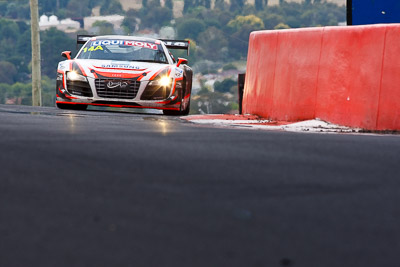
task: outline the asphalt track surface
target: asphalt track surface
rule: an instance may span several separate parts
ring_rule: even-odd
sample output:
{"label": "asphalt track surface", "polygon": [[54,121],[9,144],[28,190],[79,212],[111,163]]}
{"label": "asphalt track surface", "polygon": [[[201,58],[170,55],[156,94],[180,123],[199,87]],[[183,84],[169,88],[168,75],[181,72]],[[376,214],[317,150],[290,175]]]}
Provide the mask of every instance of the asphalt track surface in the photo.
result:
{"label": "asphalt track surface", "polygon": [[123,112],[85,111],[66,111],[50,108],[0,105],[0,266],[277,266],[341,266],[400,266],[400,136],[295,133],[197,126],[174,117]]}

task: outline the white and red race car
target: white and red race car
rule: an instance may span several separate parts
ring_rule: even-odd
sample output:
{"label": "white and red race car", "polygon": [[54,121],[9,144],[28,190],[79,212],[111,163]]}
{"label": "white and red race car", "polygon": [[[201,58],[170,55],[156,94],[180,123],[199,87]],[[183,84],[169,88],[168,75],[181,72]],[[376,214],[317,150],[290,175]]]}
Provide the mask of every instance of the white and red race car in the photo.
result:
{"label": "white and red race car", "polygon": [[187,60],[183,58],[176,60],[168,49],[185,49],[189,54],[189,42],[177,40],[161,40],[129,36],[88,36],[78,35],[77,44],[84,44],[74,59],[71,58],[71,51],[66,51],[61,54],[68,59],[59,63],[57,73],[56,106],[62,109],[86,109],[88,105],[113,107],[142,108],[161,109],[165,115],[188,115],[190,108],[190,100],[193,72],[187,65]]}

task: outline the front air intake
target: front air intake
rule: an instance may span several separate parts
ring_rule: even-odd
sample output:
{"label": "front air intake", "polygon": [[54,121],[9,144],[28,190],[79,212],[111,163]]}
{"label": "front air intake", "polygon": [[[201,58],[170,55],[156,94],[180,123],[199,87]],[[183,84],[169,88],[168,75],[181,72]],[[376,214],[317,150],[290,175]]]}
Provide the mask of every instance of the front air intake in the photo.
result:
{"label": "front air intake", "polygon": [[140,83],[139,81],[132,79],[95,79],[95,83],[97,94],[100,97],[106,98],[129,99],[134,99],[139,91]]}

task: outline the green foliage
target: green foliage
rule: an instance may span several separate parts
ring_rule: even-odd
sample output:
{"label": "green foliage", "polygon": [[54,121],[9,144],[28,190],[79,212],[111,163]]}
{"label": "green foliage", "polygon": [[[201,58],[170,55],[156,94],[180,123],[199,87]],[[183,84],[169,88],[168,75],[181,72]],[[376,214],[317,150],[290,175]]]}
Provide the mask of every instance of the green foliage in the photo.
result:
{"label": "green foliage", "polygon": [[279,29],[282,27],[275,27],[279,24],[285,24],[292,28],[304,27],[336,25],[340,22],[346,20],[346,9],[344,6],[340,7],[332,3],[317,3],[315,0],[313,4],[309,1],[307,2],[299,3],[291,2],[289,3],[285,2],[280,6],[275,6],[267,7],[258,14],[263,20],[266,29]]}
{"label": "green foliage", "polygon": [[23,0],[25,1],[8,1],[0,2],[0,17],[7,17],[13,19],[24,19],[30,16],[30,10],[29,1],[27,0]]}
{"label": "green foliage", "polygon": [[228,64],[223,66],[223,70],[225,71],[230,70],[236,70],[237,68],[234,64],[230,63]]}
{"label": "green foliage", "polygon": [[221,82],[217,81],[214,84],[214,91],[221,92],[221,93],[225,93],[230,92],[232,87],[237,86],[237,82],[231,79],[226,79]]}
{"label": "green foliage", "polygon": [[147,9],[148,7],[148,0],[142,0],[142,7],[143,9]]}
{"label": "green foliage", "polygon": [[141,23],[140,27],[143,28],[151,28],[155,30],[159,30],[162,26],[170,25],[169,24],[172,19],[172,10],[168,8],[159,6],[157,7],[148,9],[146,12],[141,12],[142,16],[143,15],[141,18]]}
{"label": "green foliage", "polygon": [[55,90],[56,88],[54,79],[52,79],[46,76],[45,76],[43,77],[42,78],[42,105],[45,106],[54,106],[55,104]]}
{"label": "green foliage", "polygon": [[184,0],[184,5],[183,12],[186,13],[192,8],[193,8],[193,0]]}
{"label": "green foliage", "polygon": [[42,74],[51,77],[55,77],[56,73],[57,65],[59,61],[64,60],[61,56],[61,52],[69,50],[72,50],[73,54],[77,54],[74,50],[76,46],[76,41],[67,36],[64,32],[60,31],[55,28],[52,28],[41,33],[41,50],[42,60],[41,64]]}
{"label": "green foliage", "polygon": [[11,84],[15,82],[16,80],[17,71],[16,67],[12,63],[5,61],[0,61],[0,81],[2,81],[4,83]]}
{"label": "green foliage", "polygon": [[31,84],[29,83],[26,84],[18,82],[13,84],[12,85],[4,83],[0,83],[0,97],[1,103],[7,103],[7,101],[12,104],[24,104],[29,105],[31,104],[32,88]]}
{"label": "green foliage", "polygon": [[180,20],[178,23],[177,30],[178,34],[178,38],[188,38],[197,40],[198,35],[206,29],[206,25],[205,24],[202,20],[195,18]]}
{"label": "green foliage", "polygon": [[173,10],[173,1],[171,0],[166,0],[165,3],[165,7],[169,8],[169,9]]}
{"label": "green foliage", "polygon": [[226,10],[229,8],[228,4],[223,0],[215,0],[215,7],[216,9],[221,11]]}
{"label": "green foliage", "polygon": [[113,1],[105,1],[101,7],[100,10],[101,15],[102,15],[121,14],[122,16],[125,12],[123,10],[122,6],[119,1],[115,0],[111,0]]}
{"label": "green foliage", "polygon": [[273,14],[268,13],[267,15],[263,17],[263,19],[264,25],[266,29],[274,29],[276,26],[284,21],[286,21],[285,20],[284,16],[278,14],[272,13]]}
{"label": "green foliage", "polygon": [[[30,34],[30,30],[28,26],[23,22],[17,22],[10,20],[0,18],[0,59],[3,63],[3,68],[5,63],[6,62],[10,63],[9,67],[13,70],[15,68],[19,74],[16,76],[10,76],[5,80],[1,79],[0,81],[5,81],[10,82],[21,81],[25,79],[29,75],[29,71],[26,66],[30,62],[31,56]],[[3,75],[8,72],[6,68],[4,73],[3,71]]]}
{"label": "green foliage", "polygon": [[244,6],[245,2],[245,0],[231,0],[231,4],[230,9],[231,12],[240,12],[240,10],[242,10]]}
{"label": "green foliage", "polygon": [[258,17],[254,15],[249,15],[247,16],[238,16],[234,19],[229,22],[228,26],[231,32],[231,39],[229,43],[230,47],[230,52],[233,57],[239,57],[246,54],[248,47],[248,41],[250,33],[254,31],[260,30],[264,28],[264,24],[262,20]]}
{"label": "green foliage", "polygon": [[203,8],[210,9],[211,7],[211,0],[184,0],[184,7],[183,12],[186,13],[190,12],[189,13],[193,12],[193,10],[200,7],[205,7]]}
{"label": "green foliage", "polygon": [[262,29],[264,28],[264,24],[262,20],[258,17],[254,15],[248,15],[246,16],[238,16],[233,20],[231,20],[228,24],[228,26],[236,31],[240,30],[243,27],[250,27],[256,30]]}
{"label": "green foliage", "polygon": [[105,21],[97,21],[91,26],[96,27],[100,28],[99,29],[97,33],[99,35],[109,35],[114,33],[114,25],[112,23]]}
{"label": "green foliage", "polygon": [[[0,103],[7,103],[7,101],[12,104],[16,104],[31,105],[32,103],[32,86],[31,82],[25,83],[18,82],[11,85],[4,83],[0,83]],[[55,85],[54,81],[46,76],[44,76],[42,80],[42,104],[45,106],[54,106],[55,100]]]}
{"label": "green foliage", "polygon": [[262,10],[264,7],[264,1],[262,0],[255,0],[255,8],[258,10]]}
{"label": "green foliage", "polygon": [[213,26],[211,26],[201,33],[199,34],[198,39],[199,45],[201,49],[198,55],[205,59],[214,60],[223,60],[227,57],[228,41],[223,32],[217,28]]}
{"label": "green foliage", "polygon": [[133,32],[138,24],[139,12],[133,9],[129,9],[126,13],[126,14],[121,26],[124,27],[125,31],[125,33],[129,34]]}
{"label": "green foliage", "polygon": [[91,8],[89,8],[89,0],[70,0],[68,3],[66,10],[67,10],[66,15],[67,17],[76,18],[81,18],[86,16],[90,16],[91,12]]}
{"label": "green foliage", "polygon": [[290,29],[290,28],[287,24],[281,23],[280,23],[274,27],[275,30],[284,29]]}

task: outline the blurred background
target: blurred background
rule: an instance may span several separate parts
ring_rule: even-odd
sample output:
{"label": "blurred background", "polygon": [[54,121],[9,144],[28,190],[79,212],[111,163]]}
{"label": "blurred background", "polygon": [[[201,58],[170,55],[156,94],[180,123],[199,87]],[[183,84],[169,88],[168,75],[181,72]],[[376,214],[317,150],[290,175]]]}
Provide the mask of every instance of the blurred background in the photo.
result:
{"label": "blurred background", "polygon": [[[189,59],[189,64],[194,70],[193,88],[191,114],[220,113],[238,113],[237,79],[238,73],[245,73],[249,34],[253,31],[336,25],[346,25],[346,0],[307,0],[303,1],[273,0],[116,0],[39,0],[42,61],[42,100],[44,106],[54,106],[57,63],[64,59],[59,55],[62,51],[71,50],[74,57],[77,53],[76,34],[120,34],[172,39],[187,39],[191,40],[190,57],[186,56],[185,52],[172,51],[176,57],[184,57]],[[30,10],[29,0],[0,1],[0,103],[31,105],[31,55]]]}

